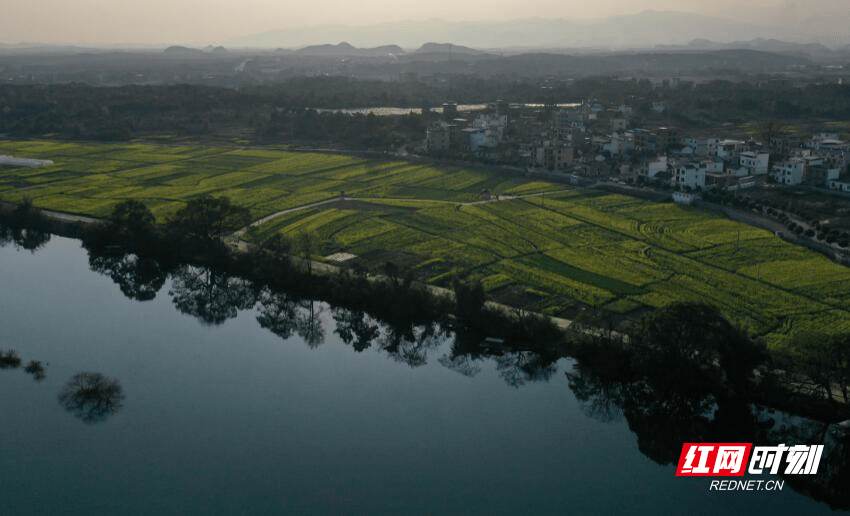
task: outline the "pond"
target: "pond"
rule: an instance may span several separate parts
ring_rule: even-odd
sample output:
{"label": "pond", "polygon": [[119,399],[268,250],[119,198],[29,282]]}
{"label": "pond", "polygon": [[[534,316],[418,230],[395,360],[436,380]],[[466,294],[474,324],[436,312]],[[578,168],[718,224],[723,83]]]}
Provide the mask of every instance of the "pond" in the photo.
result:
{"label": "pond", "polygon": [[[187,265],[165,278],[131,258],[111,265],[91,260],[78,241],[55,236],[33,253],[10,244],[0,249],[0,349],[16,349],[25,364],[34,359],[44,364],[44,379],[19,369],[0,369],[0,514],[677,514],[831,514],[830,508],[789,488],[773,492],[710,492],[707,478],[675,478],[675,465],[661,465],[640,452],[638,438],[624,417],[589,417],[588,405],[575,397],[567,374],[575,371],[572,359],[542,360],[523,350],[460,356],[452,354],[453,335],[434,324],[396,332],[365,314],[293,298]],[[119,284],[123,266],[147,271]],[[88,394],[106,393],[93,404]]]}

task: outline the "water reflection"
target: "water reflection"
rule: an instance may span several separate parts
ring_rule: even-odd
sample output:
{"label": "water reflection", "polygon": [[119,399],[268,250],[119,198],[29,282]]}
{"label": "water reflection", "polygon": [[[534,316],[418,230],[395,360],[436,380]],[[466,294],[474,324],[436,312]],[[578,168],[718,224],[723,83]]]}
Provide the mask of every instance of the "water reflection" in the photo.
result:
{"label": "water reflection", "polygon": [[27,227],[16,224],[11,225],[4,222],[0,222],[0,248],[12,243],[16,248],[28,250],[33,253],[40,249],[50,241],[51,233],[32,227]]}
{"label": "water reflection", "polygon": [[110,277],[119,287],[124,295],[130,299],[140,301],[152,300],[163,286],[168,276],[167,272],[155,258],[141,257],[132,253],[126,253],[117,248],[109,248],[99,251],[89,250],[89,263],[91,270]]}
{"label": "water reflection", "polygon": [[125,397],[117,379],[106,377],[100,373],[82,372],[75,375],[66,383],[58,397],[60,404],[67,410],[86,423],[95,423],[104,421],[110,416],[118,412],[122,406],[122,402]]}
{"label": "water reflection", "polygon": [[296,330],[298,334],[310,348],[315,349],[324,342],[325,334],[320,316],[323,311],[323,307],[311,299],[309,300],[303,300],[300,304],[300,309],[296,321]]}
{"label": "water reflection", "polygon": [[[0,369],[17,369],[22,365],[22,360],[16,350],[10,350],[0,350]],[[46,373],[45,366],[40,361],[32,360],[24,368],[24,372],[33,376],[33,377],[38,383],[46,378]]]}
{"label": "water reflection", "polygon": [[479,363],[480,361],[469,355],[458,355],[453,357],[447,354],[446,354],[438,359],[438,362],[445,367],[458,373],[470,378],[475,376],[481,372],[482,368]]}
{"label": "water reflection", "polygon": [[[835,508],[850,508],[850,450],[846,438],[840,437],[833,425],[758,408],[729,389],[730,382],[703,368],[693,368],[694,357],[712,356],[712,363],[726,364],[731,356],[707,347],[685,348],[670,356],[671,346],[658,346],[668,354],[656,357],[648,353],[624,370],[616,357],[595,345],[601,359],[577,364],[565,374],[570,388],[588,416],[605,421],[624,420],[636,435],[639,451],[659,464],[675,465],[683,442],[750,442],[762,444],[820,444],[826,445],[819,475],[785,477],[791,487]],[[184,265],[174,270],[170,292],[175,308],[208,324],[221,324],[241,311],[255,307],[257,324],[284,340],[298,334],[311,349],[323,344],[329,331],[338,335],[342,343],[360,353],[370,348],[414,369],[428,363],[429,356],[441,349],[438,364],[467,377],[474,377],[490,365],[506,384],[517,388],[533,382],[547,382],[556,377],[557,362],[565,352],[538,342],[521,346],[482,335],[480,330],[409,320],[401,316],[386,319],[355,308],[329,307],[324,303],[263,287],[206,267]],[[128,298],[139,300],[152,299],[165,283],[166,267],[131,254],[105,251],[89,255],[90,268],[113,279]],[[73,377],[58,396],[62,406],[87,423],[102,422],[121,408],[124,396],[119,382],[96,373],[81,373]],[[22,363],[15,353],[1,352],[0,361],[18,369]],[[45,372],[40,363],[31,361],[24,369],[37,379]],[[416,305],[397,311],[405,314],[415,312]],[[723,371],[747,370],[734,364]],[[694,337],[675,342],[699,342]],[[444,352],[447,341],[452,341],[449,353]],[[12,233],[7,231],[8,238],[5,243],[12,243]]]}
{"label": "water reflection", "polygon": [[19,367],[21,363],[21,359],[16,350],[0,350],[0,369],[14,369]]}
{"label": "water reflection", "polygon": [[191,265],[182,265],[172,275],[172,285],[169,293],[176,308],[183,313],[194,316],[206,325],[219,325],[228,319],[236,317],[238,310],[250,309],[255,305],[257,296],[253,285],[250,281],[231,276],[211,268]]}
{"label": "water reflection", "polygon": [[805,445],[824,444],[823,456],[817,475],[785,475],[783,467],[779,474],[794,490],[830,505],[832,509],[850,510],[850,438],[835,425],[756,406],[741,398],[718,396],[708,392],[697,392],[694,388],[679,390],[658,387],[667,383],[663,380],[650,377],[616,379],[601,371],[577,363],[567,375],[570,387],[587,415],[607,422],[624,416],[631,431],[636,434],[640,452],[660,465],[677,465],[684,442],[749,442],[764,446],[801,444]]}
{"label": "water reflection", "polygon": [[272,291],[268,288],[264,288],[259,295],[258,312],[256,318],[262,328],[267,329],[276,335],[285,340],[292,336],[297,326],[298,310],[298,300],[285,293]]}
{"label": "water reflection", "polygon": [[[789,485],[835,508],[850,508],[850,498],[844,487],[850,479],[850,444],[836,437],[826,423],[757,410],[741,393],[751,362],[742,343],[714,348],[702,341],[708,331],[671,340],[662,319],[655,339],[645,339],[640,357],[622,361],[613,350],[607,351],[602,342],[593,343],[595,359],[577,363],[566,374],[569,386],[588,416],[604,421],[625,420],[637,437],[638,448],[645,456],[662,465],[676,465],[683,442],[750,442],[762,444],[825,444],[822,475],[786,477]],[[416,369],[428,363],[429,355],[451,339],[451,350],[436,359],[441,366],[468,377],[476,377],[489,361],[505,383],[516,388],[535,382],[548,382],[557,374],[557,361],[565,356],[563,350],[534,341],[521,345],[487,337],[474,327],[455,327],[416,320],[416,310],[391,310],[384,319],[355,308],[329,307],[322,302],[263,287],[208,267],[181,264],[171,274],[170,296],[176,309],[214,326],[237,316],[239,310],[255,308],[257,324],[286,341],[297,334],[306,345],[314,349],[325,342],[329,315],[341,342],[359,352],[371,349],[386,353],[390,359]],[[103,249],[88,256],[91,269],[112,278],[129,299],[152,300],[167,280],[168,270],[154,260],[115,250]],[[87,423],[102,421],[119,410],[124,397],[117,381],[94,373],[81,373],[70,380],[59,397],[63,406]],[[737,342],[727,328],[703,314],[698,319],[723,338],[713,340],[729,344]],[[6,229],[0,230],[0,243],[9,243],[26,235]],[[44,373],[33,363],[26,369],[37,379]],[[704,358],[709,357],[724,373],[705,367]],[[11,365],[15,358],[10,355],[4,360]],[[5,356],[0,354],[0,368]]]}
{"label": "water reflection", "polygon": [[389,356],[398,362],[406,364],[412,368],[418,367],[426,364],[428,352],[440,346],[442,337],[447,336],[436,323],[431,322],[420,326],[416,326],[412,324],[404,325],[387,325],[377,340],[378,346],[387,352]]}
{"label": "water reflection", "polygon": [[[237,316],[239,310],[248,310],[256,307],[256,319],[259,325],[285,340],[297,334],[311,349],[320,346],[326,339],[325,319],[326,305],[313,299],[300,297],[265,286],[258,288],[250,281],[230,275],[212,267],[182,264],[170,271],[155,259],[124,251],[118,246],[92,246],[87,246],[91,270],[110,277],[128,298],[141,301],[154,299],[170,274],[171,286],[168,292],[176,309],[209,325],[218,325]],[[376,318],[359,309],[330,308],[330,314],[335,324],[334,331],[345,344],[360,353],[373,346],[394,360],[414,368],[428,364],[428,355],[447,339],[454,339],[451,356],[445,356],[438,360],[444,366],[465,375],[474,376],[480,369],[474,362],[485,356],[495,359],[500,375],[508,384],[517,387],[528,382],[549,380],[557,369],[554,364],[561,355],[530,350],[510,351],[481,346],[483,335],[468,328],[451,329],[432,321],[423,323],[414,319],[419,317],[416,310],[398,310],[394,307],[387,319]]]}
{"label": "water reflection", "polygon": [[497,369],[500,375],[509,386],[518,387],[530,382],[548,381],[557,371],[555,363],[560,357],[556,355],[543,354],[531,351],[509,351],[496,358]]}
{"label": "water reflection", "polygon": [[342,308],[333,308],[331,313],[336,324],[335,332],[345,344],[350,345],[358,352],[362,352],[367,349],[372,345],[372,341],[378,337],[380,328],[376,321],[370,317],[362,310],[350,310]]}
{"label": "water reflection", "polygon": [[30,361],[24,368],[25,372],[32,375],[35,380],[39,382],[42,381],[46,378],[46,374],[44,365],[39,361]]}

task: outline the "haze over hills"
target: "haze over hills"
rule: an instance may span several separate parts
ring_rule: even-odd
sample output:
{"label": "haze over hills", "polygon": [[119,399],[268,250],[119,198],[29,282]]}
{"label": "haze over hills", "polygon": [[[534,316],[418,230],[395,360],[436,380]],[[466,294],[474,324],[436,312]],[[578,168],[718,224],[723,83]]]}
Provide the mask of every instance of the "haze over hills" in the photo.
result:
{"label": "haze over hills", "polygon": [[850,44],[850,34],[846,29],[850,24],[850,8],[825,14],[816,14],[790,24],[767,21],[758,24],[690,13],[648,11],[635,15],[613,17],[591,21],[535,18],[495,21],[452,22],[437,20],[389,23],[357,27],[337,25],[284,29],[237,38],[224,43],[229,47],[293,48],[343,41],[357,47],[376,47],[393,43],[409,50],[431,41],[450,41],[455,44],[478,48],[506,50],[544,48],[574,49],[589,48],[617,50],[632,48],[651,48],[657,45],[685,45],[698,38],[723,43],[757,39],[773,39],[797,43],[817,43],[831,48]]}
{"label": "haze over hills", "polygon": [[347,57],[352,56],[365,57],[369,56],[380,57],[396,55],[404,53],[403,49],[396,45],[388,45],[372,48],[358,48],[353,46],[346,42],[342,42],[336,45],[326,44],[308,46],[297,50],[294,54],[308,56],[334,56]]}

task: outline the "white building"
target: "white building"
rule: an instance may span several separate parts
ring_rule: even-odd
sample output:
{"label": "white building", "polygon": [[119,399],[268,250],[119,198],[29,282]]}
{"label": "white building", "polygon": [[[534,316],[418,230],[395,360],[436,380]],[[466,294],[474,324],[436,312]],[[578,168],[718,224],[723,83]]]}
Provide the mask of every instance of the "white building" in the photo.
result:
{"label": "white building", "polygon": [[725,160],[734,159],[742,149],[746,143],[742,141],[726,139],[727,140],[722,140],[717,143],[716,152],[716,156]]}
{"label": "white building", "polygon": [[693,189],[701,189],[705,187],[706,168],[700,166],[700,164],[690,163],[676,167],[675,174],[672,179],[673,186],[680,188],[687,187]]}
{"label": "white building", "polygon": [[787,185],[797,185],[802,183],[806,168],[806,161],[802,158],[792,158],[774,167],[772,177],[779,183]]}
{"label": "white building", "polygon": [[684,146],[692,149],[694,154],[698,156],[716,156],[717,152],[717,147],[720,141],[718,138],[710,137],[702,138],[686,137],[682,139],[682,143]]}
{"label": "white building", "polygon": [[747,175],[760,175],[768,173],[769,161],[769,154],[746,151],[740,153],[739,161],[740,167],[746,169],[748,173]]}

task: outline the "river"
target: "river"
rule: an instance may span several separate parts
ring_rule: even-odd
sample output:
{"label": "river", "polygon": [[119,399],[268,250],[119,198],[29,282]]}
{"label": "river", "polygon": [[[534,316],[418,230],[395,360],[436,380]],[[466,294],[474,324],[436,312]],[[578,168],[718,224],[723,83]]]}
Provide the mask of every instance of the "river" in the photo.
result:
{"label": "river", "polygon": [[[596,414],[572,392],[569,375],[576,364],[568,357],[547,363],[524,351],[474,355],[453,355],[453,335],[434,325],[399,333],[363,314],[293,298],[187,266],[165,277],[131,259],[118,263],[91,262],[78,241],[55,236],[33,253],[9,243],[0,249],[0,349],[16,349],[25,363],[35,359],[45,364],[45,379],[38,381],[21,369],[0,369],[0,514],[681,514],[831,514],[828,507],[786,487],[781,491],[710,492],[708,479],[675,477],[675,465],[658,463],[639,451],[639,439],[621,413]],[[121,395],[99,407],[70,406],[58,399],[70,379],[80,372],[99,373],[120,383]],[[124,281],[131,268],[147,271]]]}

